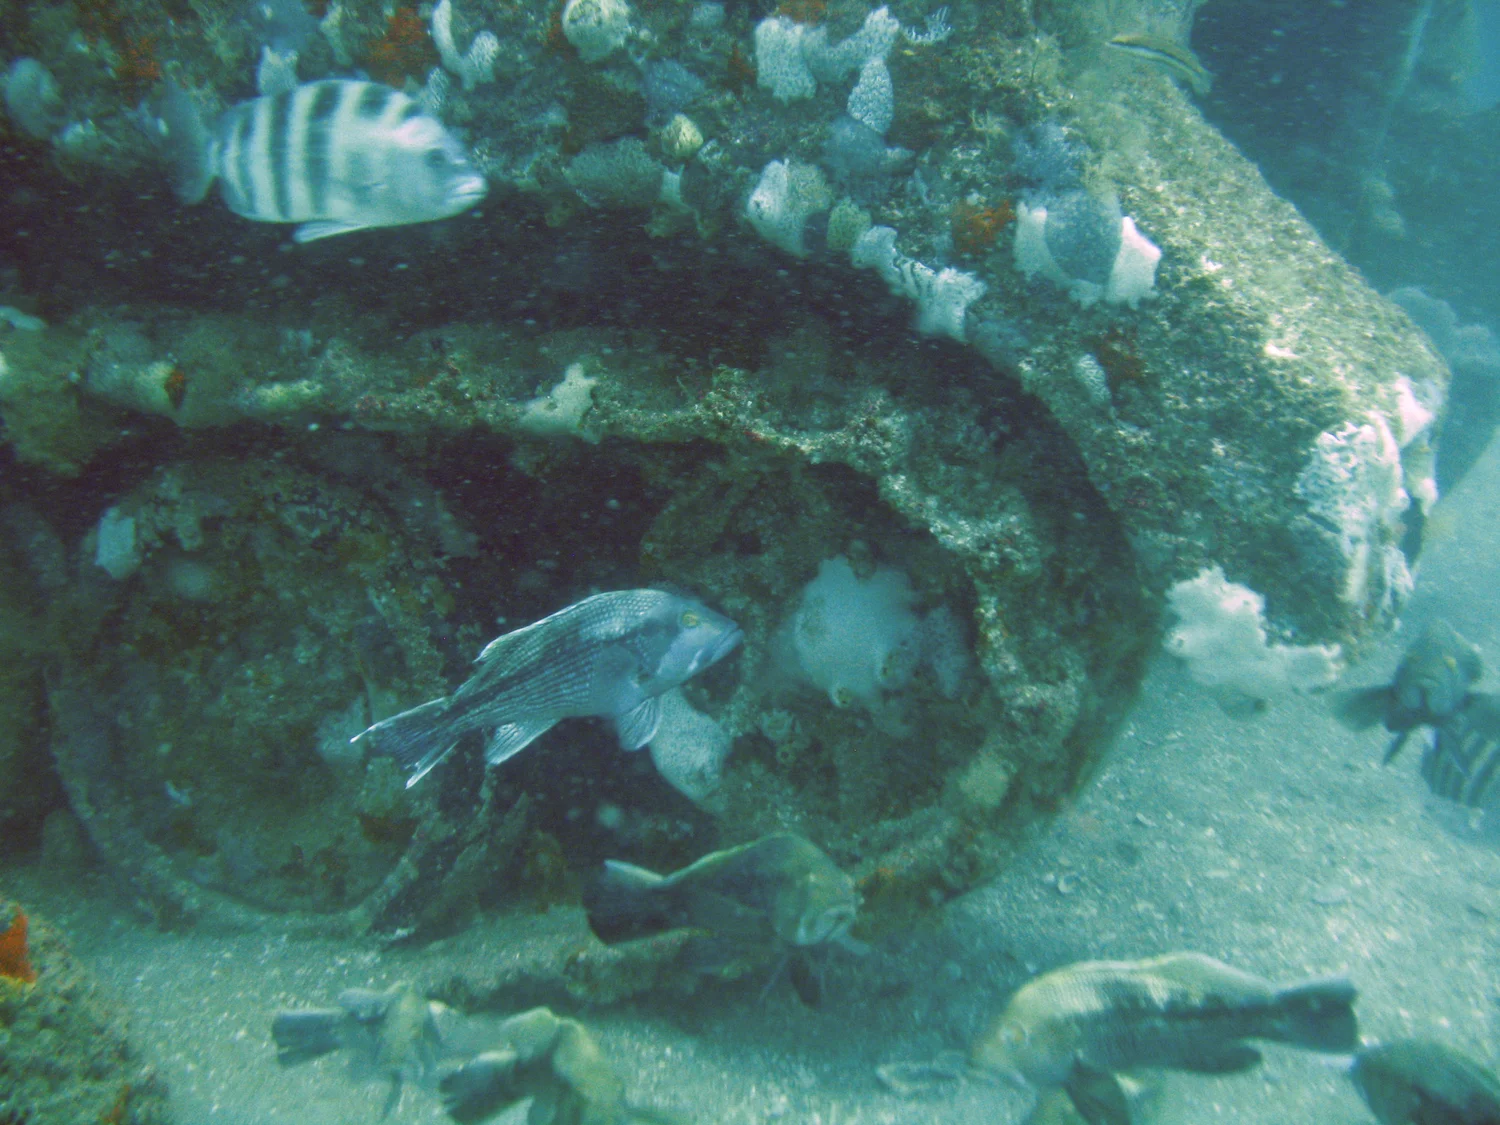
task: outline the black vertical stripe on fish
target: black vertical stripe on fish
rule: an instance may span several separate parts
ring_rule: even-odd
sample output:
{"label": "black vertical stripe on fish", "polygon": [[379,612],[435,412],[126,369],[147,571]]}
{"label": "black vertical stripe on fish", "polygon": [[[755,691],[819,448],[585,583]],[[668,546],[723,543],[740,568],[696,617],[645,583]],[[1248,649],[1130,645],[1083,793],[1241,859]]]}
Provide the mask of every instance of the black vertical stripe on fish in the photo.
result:
{"label": "black vertical stripe on fish", "polygon": [[281,92],[270,99],[268,133],[266,142],[271,182],[274,195],[275,217],[284,221],[293,217],[290,195],[288,159],[289,155],[292,105],[296,90]]}
{"label": "black vertical stripe on fish", "polygon": [[1492,790],[1492,786],[1497,779],[1497,771],[1500,767],[1500,739],[1492,735],[1474,748],[1478,753],[1474,760],[1475,766],[1469,783],[1465,790],[1465,803],[1480,807],[1500,807],[1500,794]]}
{"label": "black vertical stripe on fish", "polygon": [[409,101],[402,108],[397,118],[397,123],[403,123],[424,114],[424,111],[419,103],[413,101]]}
{"label": "black vertical stripe on fish", "polygon": [[319,83],[309,109],[304,145],[303,165],[309,196],[311,214],[318,215],[326,213],[331,170],[332,123],[341,102],[342,86],[334,82]]}
{"label": "black vertical stripe on fish", "polygon": [[386,86],[372,83],[365,86],[361,92],[357,108],[360,116],[377,120],[385,111],[391,99],[397,95],[395,90]]}
{"label": "black vertical stripe on fish", "polygon": [[1500,696],[1473,692],[1461,708],[1436,730],[1421,762],[1421,774],[1434,794],[1470,807],[1500,809]]}

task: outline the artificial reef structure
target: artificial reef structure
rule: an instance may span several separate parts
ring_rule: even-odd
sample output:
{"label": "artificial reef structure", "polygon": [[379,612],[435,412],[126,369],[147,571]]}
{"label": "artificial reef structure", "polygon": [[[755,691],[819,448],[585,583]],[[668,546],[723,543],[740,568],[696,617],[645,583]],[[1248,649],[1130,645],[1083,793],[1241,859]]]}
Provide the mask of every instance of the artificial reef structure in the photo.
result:
{"label": "artificial reef structure", "polygon": [[[1057,809],[1082,780],[1160,640],[1163,594],[1210,567],[1263,596],[1269,641],[1353,650],[1391,619],[1410,583],[1408,555],[1432,490],[1432,449],[1448,371],[1401,309],[1378,296],[1199,114],[1187,89],[1104,42],[1120,32],[1182,37],[1195,5],[861,2],[512,4],[447,0],[431,13],[355,0],[321,11],[273,3],[260,29],[221,0],[165,6],[100,0],[13,13],[3,43],[53,76],[3,142],[13,216],[10,330],[0,340],[6,645],[16,714],[6,807],[29,808],[26,777],[56,775],[74,815],[163,923],[268,925],[403,937],[460,925],[475,910],[568,900],[577,875],[605,856],[670,868],[714,846],[785,828],[810,836],[859,878],[870,932],[964,891],[1003,863],[1026,824]],[[743,652],[686,690],[730,753],[711,776],[676,785],[598,726],[570,721],[488,775],[473,748],[409,791],[388,760],[351,754],[347,739],[371,720],[451,690],[485,642],[596,590],[658,584],[693,592],[745,628]],[[462,135],[491,184],[481,208],[437,225],[369,231],[293,248],[284,229],[172,200],[141,101],[167,75],[210,108],[282,83],[358,72],[404,86]],[[808,598],[826,573],[818,605],[858,669],[839,681],[817,650]]]}

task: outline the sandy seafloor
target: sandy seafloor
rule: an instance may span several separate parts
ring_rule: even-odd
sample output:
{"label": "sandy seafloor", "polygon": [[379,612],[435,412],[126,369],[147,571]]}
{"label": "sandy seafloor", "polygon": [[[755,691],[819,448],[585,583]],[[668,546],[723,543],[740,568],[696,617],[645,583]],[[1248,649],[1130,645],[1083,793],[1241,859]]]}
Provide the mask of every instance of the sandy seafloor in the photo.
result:
{"label": "sandy seafloor", "polygon": [[[823,1008],[805,1009],[784,983],[762,999],[758,985],[583,1013],[640,1102],[694,1113],[701,1122],[829,1125],[1020,1122],[1032,1099],[1008,1087],[954,1083],[917,1098],[897,1097],[876,1082],[875,1066],[964,1047],[1011,990],[1033,972],[1078,959],[1198,950],[1281,981],[1342,972],[1356,980],[1362,1031],[1369,1039],[1433,1035],[1493,1061],[1500,1046],[1500,834],[1429,798],[1418,774],[1416,740],[1393,766],[1381,768],[1385,732],[1350,733],[1329,718],[1326,699],[1284,698],[1252,718],[1233,718],[1165,656],[1151,669],[1136,709],[1078,802],[1043,828],[1001,878],[861,959],[841,955],[830,970]],[[417,951],[277,939],[163,933],[144,927],[102,874],[69,885],[35,867],[4,871],[4,887],[66,932],[76,953],[130,1002],[136,1039],[168,1079],[179,1121],[332,1125],[377,1120],[387,1089],[380,1081],[357,1082],[337,1058],[281,1070],[268,1037],[272,1011],[291,1003],[326,1004],[344,987],[443,981],[458,971],[484,977],[507,960],[523,961],[577,932],[576,912],[493,923]],[[1404,625],[1346,677],[1346,684],[1380,682],[1425,619],[1445,614],[1500,667],[1500,446],[1498,442],[1435,515]],[[1271,1046],[1261,1069],[1234,1077],[1160,1077],[1151,1121],[1351,1125],[1372,1120],[1339,1068],[1322,1057]],[[414,1088],[386,1120],[395,1124],[444,1120],[433,1093]],[[1492,670],[1480,686],[1500,689]]]}

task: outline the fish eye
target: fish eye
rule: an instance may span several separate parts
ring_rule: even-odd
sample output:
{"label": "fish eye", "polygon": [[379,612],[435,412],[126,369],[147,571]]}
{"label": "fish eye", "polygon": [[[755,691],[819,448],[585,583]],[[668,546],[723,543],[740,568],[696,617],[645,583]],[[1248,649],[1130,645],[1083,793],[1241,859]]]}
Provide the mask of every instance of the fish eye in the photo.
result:
{"label": "fish eye", "polygon": [[701,624],[701,619],[698,614],[692,611],[686,611],[681,615],[680,624],[686,628],[693,628]]}
{"label": "fish eye", "polygon": [[447,162],[446,154],[439,148],[434,148],[428,150],[424,155],[424,160],[427,166],[434,169],[440,169],[446,166]]}

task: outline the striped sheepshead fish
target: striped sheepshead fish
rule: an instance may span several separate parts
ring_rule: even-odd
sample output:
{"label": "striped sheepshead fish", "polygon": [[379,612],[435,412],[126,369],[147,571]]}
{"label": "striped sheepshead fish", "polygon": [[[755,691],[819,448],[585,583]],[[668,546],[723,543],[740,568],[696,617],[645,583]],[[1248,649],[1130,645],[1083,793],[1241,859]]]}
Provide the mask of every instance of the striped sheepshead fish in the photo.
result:
{"label": "striped sheepshead fish", "polygon": [[242,103],[227,110],[212,128],[206,128],[186,92],[169,83],[159,123],[178,196],[190,204],[202,199],[216,178],[229,209],[251,220],[300,224],[292,237],[301,243],[361,229],[421,223],[455,215],[474,205],[486,194],[487,184],[458,140],[408,96],[389,87],[367,81],[333,80],[310,83]]}
{"label": "striped sheepshead fish", "polygon": [[1468,807],[1500,811],[1500,695],[1474,692],[1468,694],[1462,706],[1436,728],[1421,761],[1421,774],[1434,794]]}

